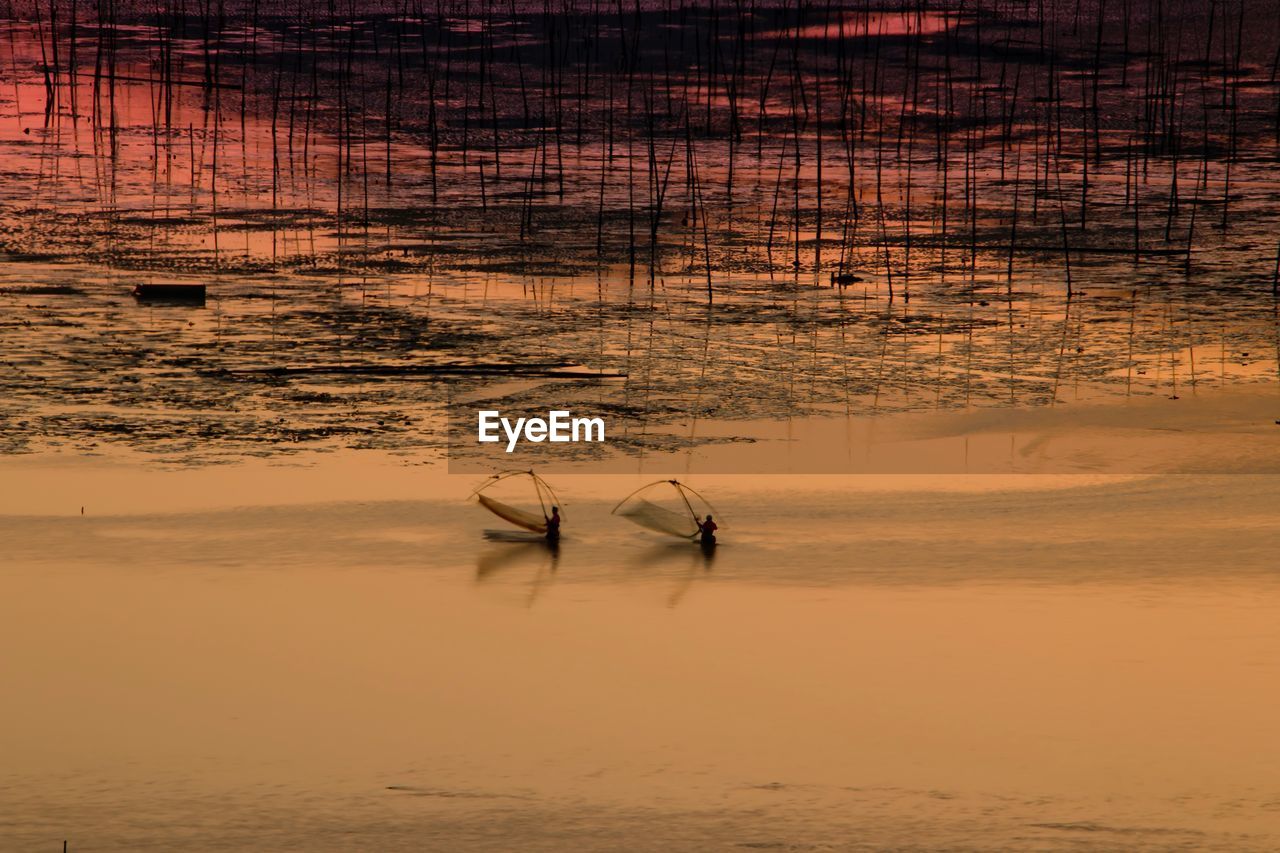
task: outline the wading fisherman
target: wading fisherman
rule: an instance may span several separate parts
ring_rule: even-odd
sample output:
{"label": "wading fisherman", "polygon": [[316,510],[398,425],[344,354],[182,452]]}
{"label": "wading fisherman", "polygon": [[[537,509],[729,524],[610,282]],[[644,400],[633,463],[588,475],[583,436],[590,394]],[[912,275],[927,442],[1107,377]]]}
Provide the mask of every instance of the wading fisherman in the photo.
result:
{"label": "wading fisherman", "polygon": [[549,517],[545,516],[546,528],[545,537],[548,543],[558,543],[560,536],[561,517],[560,516],[558,506],[553,506]]}
{"label": "wading fisherman", "polygon": [[715,531],[718,529],[718,525],[714,522],[712,517],[709,513],[702,522],[698,522],[698,526],[700,533],[700,544],[704,547],[713,547],[716,543]]}

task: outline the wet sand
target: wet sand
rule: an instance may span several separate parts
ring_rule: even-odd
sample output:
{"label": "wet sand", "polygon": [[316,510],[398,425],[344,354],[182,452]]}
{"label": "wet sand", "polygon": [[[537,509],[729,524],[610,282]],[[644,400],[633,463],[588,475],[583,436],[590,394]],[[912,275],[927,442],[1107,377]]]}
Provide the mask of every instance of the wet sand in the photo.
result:
{"label": "wet sand", "polygon": [[707,478],[728,527],[711,562],[695,548],[667,545],[607,514],[624,477],[566,477],[567,535],[556,559],[542,547],[483,542],[479,533],[494,521],[459,500],[473,479],[391,467],[340,494],[346,471],[235,466],[164,474],[121,467],[98,471],[99,492],[120,497],[115,511],[91,503],[83,517],[66,500],[74,482],[95,482],[82,465],[36,479],[36,465],[5,468],[39,513],[19,514],[10,495],[0,522],[6,592],[0,611],[7,699],[0,714],[5,766],[0,778],[0,847],[51,850],[65,837],[74,849],[511,849],[707,849],[1273,849],[1280,841],[1280,792],[1272,711],[1280,678],[1280,581],[1274,568],[1276,477],[1201,477]]}

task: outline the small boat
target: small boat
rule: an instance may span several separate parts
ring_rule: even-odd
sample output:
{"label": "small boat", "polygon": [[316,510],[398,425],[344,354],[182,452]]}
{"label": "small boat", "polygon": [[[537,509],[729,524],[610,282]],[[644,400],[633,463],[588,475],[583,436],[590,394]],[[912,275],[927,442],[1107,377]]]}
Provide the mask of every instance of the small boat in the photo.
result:
{"label": "small boat", "polygon": [[140,302],[163,304],[205,305],[206,297],[206,286],[202,284],[137,284],[131,294]]}

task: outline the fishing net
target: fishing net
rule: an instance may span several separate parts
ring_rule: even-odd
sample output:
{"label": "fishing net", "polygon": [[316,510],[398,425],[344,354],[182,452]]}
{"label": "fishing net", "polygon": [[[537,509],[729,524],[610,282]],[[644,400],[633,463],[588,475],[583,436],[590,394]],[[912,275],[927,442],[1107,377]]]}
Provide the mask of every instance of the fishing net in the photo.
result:
{"label": "fishing net", "polygon": [[614,508],[614,513],[648,530],[684,539],[696,537],[700,532],[699,521],[713,511],[710,505],[696,492],[678,481],[666,480],[653,483],[630,495]]}
{"label": "fishing net", "polygon": [[477,494],[477,498],[480,504],[499,517],[519,527],[538,533],[546,533],[546,523],[542,516],[503,503],[484,494]]}
{"label": "fishing net", "polygon": [[679,512],[671,510],[643,498],[632,498],[615,512],[617,514],[644,528],[657,532],[682,538],[689,538],[698,534],[699,529],[690,512]]}

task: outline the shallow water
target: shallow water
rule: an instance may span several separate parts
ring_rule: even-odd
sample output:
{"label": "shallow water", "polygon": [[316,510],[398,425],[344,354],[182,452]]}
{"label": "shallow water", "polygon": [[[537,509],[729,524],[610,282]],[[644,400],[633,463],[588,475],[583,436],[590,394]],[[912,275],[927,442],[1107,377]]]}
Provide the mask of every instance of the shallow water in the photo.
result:
{"label": "shallow water", "polygon": [[[185,463],[355,448],[393,449],[415,459],[439,459],[446,447],[446,383],[422,376],[270,375],[270,369],[563,361],[626,374],[619,382],[508,383],[454,378],[458,393],[529,410],[564,404],[607,414],[627,437],[610,450],[627,458],[709,444],[696,433],[674,438],[671,428],[695,419],[720,425],[811,416],[1041,407],[1081,400],[1184,397],[1190,389],[1280,378],[1276,301],[1276,33],[1264,8],[1128,3],[1098,7],[806,10],[765,2],[748,10],[640,4],[633,15],[592,3],[558,10],[438,4],[428,11],[370,6],[358,22],[328,7],[230,9],[219,21],[122,5],[119,28],[81,20],[75,77],[67,8],[57,30],[18,7],[0,23],[0,238],[1,452],[137,452]],[[128,293],[136,283],[205,283],[205,308],[138,305]],[[848,287],[831,287],[838,273],[857,275]]]}
{"label": "shallow water", "polygon": [[[514,838],[529,848],[754,849],[1273,849],[1280,840],[1280,795],[1273,721],[1280,649],[1275,478],[955,478],[947,482],[814,478],[711,482],[726,528],[715,557],[643,533],[607,514],[618,482],[585,477],[566,485],[567,529],[558,557],[541,546],[483,542],[479,533],[495,521],[451,496],[471,485],[449,477],[436,488],[447,500],[350,501],[315,486],[314,471],[275,471],[276,488],[300,477],[299,500],[252,507],[253,477],[233,474],[177,514],[145,508],[156,496],[121,488],[121,513],[66,506],[69,481],[52,475],[40,501],[63,504],[56,514],[0,516],[6,593],[0,606],[7,701],[0,713],[5,769],[0,775],[0,847],[35,851],[69,838],[72,849],[508,849]],[[153,473],[136,482],[195,485],[217,481]]]}

